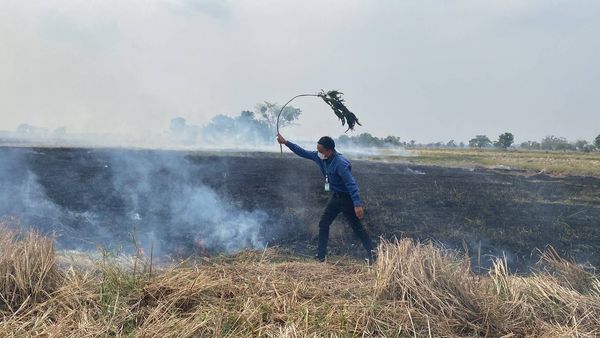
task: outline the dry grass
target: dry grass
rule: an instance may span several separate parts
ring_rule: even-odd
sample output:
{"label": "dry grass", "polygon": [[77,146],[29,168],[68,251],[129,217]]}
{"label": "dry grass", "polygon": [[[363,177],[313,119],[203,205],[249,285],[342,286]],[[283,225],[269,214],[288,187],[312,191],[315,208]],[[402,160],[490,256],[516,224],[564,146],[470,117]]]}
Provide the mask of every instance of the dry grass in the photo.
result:
{"label": "dry grass", "polygon": [[374,268],[353,260],[343,258],[323,264],[282,257],[275,249],[262,252],[245,252],[198,263],[189,261],[176,265],[156,267],[152,276],[138,268],[136,273],[106,255],[97,261],[94,267],[79,268],[57,263],[51,240],[33,233],[21,234],[0,228],[0,267],[3,277],[0,292],[2,298],[0,336],[16,337],[27,336],[91,337],[104,336],[161,337],[245,337],[252,336],[285,337],[327,336],[338,337],[371,336],[400,337],[443,336],[447,337],[506,336],[569,336],[592,337],[600,334],[600,281],[593,271],[564,260],[551,251],[543,252],[538,273],[528,276],[509,275],[504,261],[499,259],[486,277],[472,274],[468,259],[459,253],[404,239],[394,243],[384,242],[379,245],[379,260]]}
{"label": "dry grass", "polygon": [[52,240],[34,232],[28,232],[23,234],[11,229],[0,227],[0,310],[6,310],[16,313],[28,306],[45,300],[57,287],[57,282],[61,279],[61,275],[56,266],[56,257]]}
{"label": "dry grass", "polygon": [[505,166],[516,169],[527,170],[533,172],[543,172],[547,174],[560,176],[569,175],[591,176],[600,177],[600,152],[583,153],[579,152],[539,151],[507,151],[492,149],[419,149],[414,151],[416,155],[404,159],[414,163],[431,164],[455,167],[468,167],[479,166],[488,167]]}

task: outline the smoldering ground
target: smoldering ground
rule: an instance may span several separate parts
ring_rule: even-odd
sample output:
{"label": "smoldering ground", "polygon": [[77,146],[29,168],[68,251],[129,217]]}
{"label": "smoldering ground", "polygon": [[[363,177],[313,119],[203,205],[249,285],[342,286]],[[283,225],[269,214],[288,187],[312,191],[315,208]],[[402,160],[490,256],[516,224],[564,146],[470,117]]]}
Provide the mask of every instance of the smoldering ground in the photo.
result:
{"label": "smoldering ground", "polygon": [[0,214],[18,221],[21,226],[31,226],[56,235],[58,247],[68,249],[88,249],[100,244],[115,250],[131,250],[133,246],[139,245],[149,251],[152,245],[156,255],[173,254],[192,254],[198,250],[230,252],[244,248],[259,248],[264,246],[260,233],[261,224],[268,218],[266,213],[259,210],[244,210],[202,183],[208,174],[223,172],[218,161],[201,165],[192,165],[183,152],[84,149],[16,148],[3,148],[0,154],[0,180],[2,188],[0,192]]}
{"label": "smoldering ground", "polygon": [[[322,176],[313,162],[285,153],[187,152],[113,149],[1,148],[1,213],[19,217],[22,226],[31,225],[49,232],[56,232],[59,246],[65,248],[94,248],[98,242],[113,248],[131,243],[130,234],[134,229],[139,243],[147,250],[152,242],[158,255],[201,254],[200,250],[222,252],[276,245],[288,248],[298,255],[313,255],[318,221],[329,196],[322,189]],[[572,177],[559,178],[540,175],[529,176],[500,170],[473,170],[353,160],[353,172],[361,188],[361,195],[366,205],[365,225],[375,238],[407,237],[438,242],[462,250],[467,247],[476,264],[486,268],[493,256],[506,256],[512,268],[522,270],[537,260],[536,250],[551,245],[566,257],[600,266],[599,233],[600,206],[595,195],[600,187],[600,178]],[[341,215],[333,225],[330,247],[331,254],[352,254],[362,258],[363,250]]]}

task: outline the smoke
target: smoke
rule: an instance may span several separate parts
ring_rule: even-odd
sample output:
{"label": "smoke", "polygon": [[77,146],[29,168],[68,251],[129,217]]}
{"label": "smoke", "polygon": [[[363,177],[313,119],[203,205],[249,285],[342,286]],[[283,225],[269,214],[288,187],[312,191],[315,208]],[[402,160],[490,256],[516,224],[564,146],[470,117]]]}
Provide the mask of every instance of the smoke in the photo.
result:
{"label": "smoke", "polygon": [[410,157],[417,156],[417,153],[400,146],[372,147],[366,147],[349,143],[351,144],[345,144],[335,147],[345,154],[353,158],[374,159],[393,162],[398,160],[397,157]]}
{"label": "smoke", "polygon": [[[182,152],[123,151],[110,153],[110,168],[113,178],[114,189],[121,198],[131,222],[142,226],[146,234],[164,234],[180,243],[188,236],[195,241],[201,240],[208,249],[223,251],[233,251],[248,247],[263,247],[259,234],[261,225],[267,218],[266,213],[259,211],[250,211],[239,209],[230,201],[202,183],[202,179],[206,179],[206,172],[221,174],[219,166],[224,164],[217,161],[210,165],[193,164]],[[155,241],[164,246],[170,244],[163,241]]]}
{"label": "smoke", "polygon": [[[204,125],[190,123],[183,117],[172,118],[162,133],[156,134],[145,132],[137,135],[133,134],[72,134],[64,127],[57,128],[51,133],[45,128],[22,123],[14,133],[0,133],[0,144],[12,144],[43,146],[60,146],[75,147],[79,146],[92,147],[96,146],[109,147],[194,150],[223,150],[276,152],[279,148],[275,140],[277,130],[276,123],[280,108],[278,104],[266,102],[257,105],[255,111],[244,110],[236,116],[217,114]],[[369,132],[354,136],[342,135],[337,139],[338,149],[343,149],[345,154],[357,158],[387,157],[391,156],[404,157],[414,155],[403,147],[399,137],[391,136],[384,138],[373,137]],[[280,128],[295,124],[301,113],[300,109],[288,106],[283,110]],[[315,141],[293,140],[295,142],[311,149],[315,147]],[[281,130],[284,134],[288,130]]]}
{"label": "smoke", "polygon": [[237,205],[218,191],[218,187],[209,187],[203,183],[211,175],[219,175],[221,162],[215,161],[209,165],[196,163],[183,152],[84,149],[52,149],[0,148],[0,217],[18,219],[21,226],[30,226],[48,233],[55,233],[58,247],[64,249],[90,249],[100,245],[128,251],[139,245],[148,253],[152,245],[156,256],[190,254],[202,251],[217,252],[231,252],[246,248],[259,248],[264,246],[261,228],[268,219],[267,214],[260,210],[246,210]]}

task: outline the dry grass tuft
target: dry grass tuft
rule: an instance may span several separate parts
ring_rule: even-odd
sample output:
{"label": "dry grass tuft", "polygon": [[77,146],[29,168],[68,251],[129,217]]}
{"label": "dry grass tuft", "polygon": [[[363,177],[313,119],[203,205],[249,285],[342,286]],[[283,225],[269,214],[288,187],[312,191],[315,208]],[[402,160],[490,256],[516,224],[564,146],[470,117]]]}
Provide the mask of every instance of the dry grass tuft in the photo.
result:
{"label": "dry grass tuft", "polygon": [[478,280],[471,272],[468,261],[459,256],[457,252],[441,250],[432,244],[421,244],[405,239],[392,243],[383,241],[379,247],[379,260],[377,265],[375,283],[375,294],[381,299],[396,301],[406,307],[406,312],[411,314],[413,324],[423,327],[431,326],[433,320],[437,326],[447,328],[441,334],[452,332],[475,334],[479,334],[487,330],[485,319],[482,315],[485,311]]}
{"label": "dry grass tuft", "polygon": [[18,312],[30,305],[45,300],[56,289],[61,276],[56,265],[56,257],[52,239],[47,238],[34,231],[23,233],[0,226],[0,310],[7,310],[13,312]]}
{"label": "dry grass tuft", "polygon": [[77,263],[58,266],[51,240],[34,233],[21,234],[0,228],[0,264],[4,278],[0,289],[2,297],[0,336],[44,336],[79,337],[115,336],[152,337],[235,337],[378,336],[387,337],[442,336],[446,337],[499,336],[592,337],[600,334],[600,283],[595,272],[562,259],[552,249],[543,253],[538,272],[529,276],[514,276],[509,273],[504,260],[498,258],[488,276],[473,275],[465,255],[427,244],[404,240],[380,243],[378,264],[373,268],[352,259],[342,258],[324,264],[287,257],[272,248],[263,252],[244,251],[235,255],[197,262],[188,261],[177,265],[155,267],[153,274],[136,272],[105,256],[83,270]]}

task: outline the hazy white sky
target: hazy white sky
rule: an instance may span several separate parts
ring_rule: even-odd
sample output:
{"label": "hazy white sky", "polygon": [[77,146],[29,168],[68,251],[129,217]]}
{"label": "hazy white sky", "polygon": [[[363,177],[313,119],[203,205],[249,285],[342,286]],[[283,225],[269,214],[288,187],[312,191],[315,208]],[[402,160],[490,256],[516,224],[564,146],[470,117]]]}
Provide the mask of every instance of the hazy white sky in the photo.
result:
{"label": "hazy white sky", "polygon": [[[51,128],[65,126],[69,132],[158,132],[168,129],[170,119],[181,115],[191,124],[204,124],[217,113],[234,115],[265,100],[283,103],[296,94],[334,88],[343,91],[349,107],[363,124],[356,132],[369,132],[378,136],[397,135],[404,140],[431,141],[465,141],[477,134],[486,134],[492,138],[505,131],[513,132],[518,141],[541,138],[551,134],[573,139],[591,139],[600,133],[598,118],[600,105],[600,1],[506,0],[455,1],[451,0],[328,1],[120,0],[72,0],[58,1],[0,0],[0,130],[14,130],[20,122]],[[337,136],[345,131],[326,105],[311,97],[293,103],[304,111],[299,125],[286,130],[287,137],[310,139],[326,134]]]}

